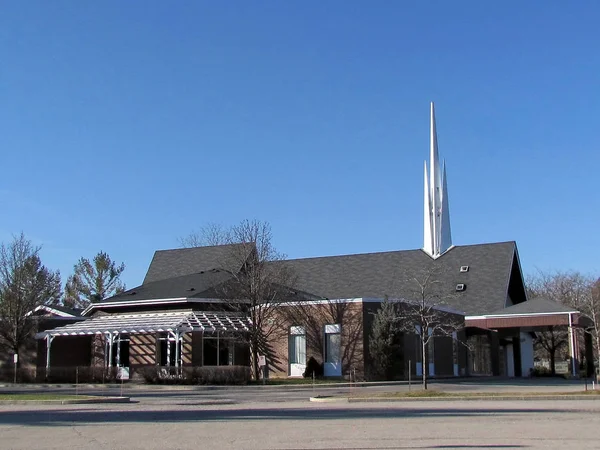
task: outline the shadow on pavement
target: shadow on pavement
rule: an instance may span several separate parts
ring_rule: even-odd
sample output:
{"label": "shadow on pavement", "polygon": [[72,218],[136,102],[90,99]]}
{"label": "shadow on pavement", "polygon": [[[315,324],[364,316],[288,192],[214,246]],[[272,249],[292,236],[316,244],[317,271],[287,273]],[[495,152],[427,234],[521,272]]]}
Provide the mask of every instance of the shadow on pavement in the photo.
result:
{"label": "shadow on pavement", "polygon": [[140,423],[149,422],[162,423],[185,422],[246,421],[281,420],[333,420],[356,419],[386,419],[403,418],[478,417],[482,415],[492,415],[499,416],[506,415],[548,413],[559,412],[564,414],[570,412],[562,409],[513,408],[509,409],[491,408],[460,409],[456,408],[423,408],[415,409],[405,408],[401,409],[375,408],[362,409],[352,408],[293,408],[287,409],[267,408],[263,409],[247,408],[225,409],[195,409],[162,411],[152,410],[96,410],[91,409],[69,409],[51,410],[47,409],[23,411],[0,411],[0,424],[13,424],[39,426],[58,426],[75,424],[130,423]]}

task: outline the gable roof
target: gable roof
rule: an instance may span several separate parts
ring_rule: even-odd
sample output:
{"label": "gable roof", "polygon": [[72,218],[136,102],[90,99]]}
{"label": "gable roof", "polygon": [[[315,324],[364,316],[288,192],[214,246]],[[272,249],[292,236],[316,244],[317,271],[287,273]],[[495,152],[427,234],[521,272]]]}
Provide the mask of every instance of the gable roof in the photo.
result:
{"label": "gable roof", "polygon": [[[467,314],[483,314],[502,308],[506,305],[508,284],[516,252],[516,243],[512,242],[455,246],[435,260],[421,250],[411,250],[287,260],[284,264],[289,264],[297,277],[297,287],[306,291],[315,293],[330,299],[359,298],[382,298],[386,296],[410,300],[414,295],[414,288],[411,284],[412,274],[425,272],[434,268],[439,269],[440,285],[448,294],[447,306]],[[465,284],[465,291],[456,292],[456,284]],[[460,266],[469,266],[468,272],[460,272]],[[516,302],[526,299],[512,299]]]}
{"label": "gable roof", "polygon": [[216,269],[211,270],[145,283],[97,303],[121,302],[130,301],[161,299],[188,298],[199,298],[209,289],[232,278],[232,275],[227,271]]}
{"label": "gable roof", "polygon": [[60,305],[39,305],[28,314],[37,315],[36,313],[46,314],[55,316],[68,318],[75,317],[80,317],[83,310],[76,308],[71,308]]}
{"label": "gable roof", "polygon": [[226,269],[232,271],[236,271],[241,269],[241,261],[246,259],[252,251],[253,246],[248,244],[228,244],[223,245],[163,250],[156,251],[151,262],[145,278],[143,284],[154,282],[196,273],[204,272],[214,269]]}
{"label": "gable roof", "polygon": [[541,297],[536,297],[525,302],[502,309],[496,310],[486,315],[492,316],[495,315],[507,315],[530,314],[549,314],[554,313],[558,314],[569,313],[577,313],[578,311],[572,308],[557,302]]}
{"label": "gable roof", "polygon": [[[158,303],[190,303],[206,301],[210,303],[221,302],[227,292],[239,292],[238,285],[239,279],[226,270],[214,269],[208,271],[171,278],[143,284],[98,302],[92,303],[83,311],[82,315],[89,315],[92,311],[105,308],[137,306]],[[294,301],[313,300],[320,297],[292,288],[275,284],[271,284],[272,288],[277,290],[286,301]]]}
{"label": "gable roof", "polygon": [[[408,300],[414,299],[414,281],[410,281],[414,275],[436,269],[439,277],[439,285],[448,295],[445,301],[446,306],[469,315],[486,314],[506,307],[510,276],[519,284],[523,285],[515,241],[508,242],[455,246],[435,260],[420,249],[400,251],[295,259],[271,263],[288,265],[298,279],[293,288],[318,296],[331,299],[364,298],[400,298]],[[143,285],[106,300],[106,302],[177,298],[199,298],[213,291],[218,281],[225,282],[230,275],[225,270],[216,276],[210,269],[225,266],[232,253],[240,251],[239,244],[219,246],[190,248],[156,251]],[[511,299],[514,304],[527,300],[522,288],[523,294]],[[463,291],[457,292],[455,287],[459,284],[466,285]],[[468,266],[468,271],[460,272],[461,266]],[[196,290],[194,294],[187,290],[192,287]]]}

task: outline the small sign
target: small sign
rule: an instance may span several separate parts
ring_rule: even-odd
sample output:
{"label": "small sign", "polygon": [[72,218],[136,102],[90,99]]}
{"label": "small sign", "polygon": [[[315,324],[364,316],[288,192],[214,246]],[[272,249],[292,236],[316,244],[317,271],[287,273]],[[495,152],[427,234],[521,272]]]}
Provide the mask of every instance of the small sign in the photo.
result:
{"label": "small sign", "polygon": [[18,362],[18,354],[15,353],[13,356],[13,360],[14,364],[17,364]]}
{"label": "small sign", "polygon": [[258,358],[258,364],[261,368],[262,367],[266,365],[266,359],[265,355],[259,355]]}
{"label": "small sign", "polygon": [[122,380],[129,380],[130,373],[129,372],[129,368],[127,367],[118,367],[117,375],[117,379]]}

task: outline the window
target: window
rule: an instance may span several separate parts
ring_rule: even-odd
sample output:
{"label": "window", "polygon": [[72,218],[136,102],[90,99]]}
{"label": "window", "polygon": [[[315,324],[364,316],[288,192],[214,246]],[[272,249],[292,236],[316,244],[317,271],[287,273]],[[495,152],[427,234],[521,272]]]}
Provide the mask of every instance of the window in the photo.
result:
{"label": "window", "polygon": [[204,337],[203,342],[203,366],[220,366],[233,365],[235,356],[235,346],[234,339],[229,337],[223,338]]}
{"label": "window", "polygon": [[325,325],[325,362],[330,363],[339,364],[341,357],[340,355],[341,351],[341,327],[338,323],[333,325]]}
{"label": "window", "polygon": [[159,342],[158,349],[159,347],[159,355],[158,361],[159,365],[164,366],[175,366],[176,356],[176,343],[174,338],[167,335],[162,335],[158,338]]}
{"label": "window", "polygon": [[290,328],[289,345],[289,360],[290,364],[306,364],[306,337],[305,330],[303,327],[295,326]]}

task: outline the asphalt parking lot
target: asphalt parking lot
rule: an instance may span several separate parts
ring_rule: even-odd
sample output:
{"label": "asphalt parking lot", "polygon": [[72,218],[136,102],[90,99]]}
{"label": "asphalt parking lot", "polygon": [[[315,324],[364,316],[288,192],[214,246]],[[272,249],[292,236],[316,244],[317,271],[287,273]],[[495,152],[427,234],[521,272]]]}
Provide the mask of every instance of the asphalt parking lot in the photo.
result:
{"label": "asphalt parking lot", "polygon": [[[600,448],[600,400],[572,401],[422,401],[405,403],[310,403],[307,398],[314,393],[311,388],[250,387],[231,389],[167,389],[138,387],[125,389],[135,402],[130,404],[76,405],[55,406],[41,405],[14,406],[0,405],[0,448],[31,449],[119,449],[209,448],[226,449],[372,449],[436,448],[441,449],[502,448]],[[549,392],[563,392],[582,388],[578,383],[545,383],[517,382],[465,383],[446,383],[444,389],[456,391],[488,390],[488,392],[530,390]],[[115,388],[87,388],[94,393],[114,393]],[[332,387],[318,393],[333,393],[347,389]],[[374,386],[372,391],[390,390],[390,386]],[[68,392],[70,388],[45,388],[51,390]]]}
{"label": "asphalt parking lot", "polygon": [[295,401],[283,404],[265,403],[248,403],[233,405],[201,405],[173,403],[151,404],[141,401],[133,404],[56,406],[4,406],[0,408],[0,448],[15,449],[119,449],[211,448],[224,449],[374,449],[436,448],[455,449],[480,448],[599,448],[600,401],[574,402],[570,401],[434,402],[343,404],[319,404]]}

